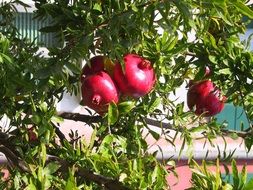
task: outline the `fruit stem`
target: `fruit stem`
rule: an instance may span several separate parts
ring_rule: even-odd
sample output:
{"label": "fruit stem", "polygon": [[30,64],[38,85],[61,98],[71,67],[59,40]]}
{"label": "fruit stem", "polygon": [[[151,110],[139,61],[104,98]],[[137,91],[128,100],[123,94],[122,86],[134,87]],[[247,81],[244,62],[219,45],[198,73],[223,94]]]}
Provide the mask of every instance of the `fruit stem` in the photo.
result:
{"label": "fruit stem", "polygon": [[99,105],[101,101],[101,97],[102,96],[95,94],[92,99],[92,104]]}

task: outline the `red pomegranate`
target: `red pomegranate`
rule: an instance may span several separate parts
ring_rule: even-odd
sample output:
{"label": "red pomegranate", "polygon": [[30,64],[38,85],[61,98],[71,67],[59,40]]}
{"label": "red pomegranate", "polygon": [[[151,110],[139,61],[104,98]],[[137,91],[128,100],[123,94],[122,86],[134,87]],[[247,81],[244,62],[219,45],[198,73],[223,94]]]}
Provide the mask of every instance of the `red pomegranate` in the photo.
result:
{"label": "red pomegranate", "polygon": [[118,103],[118,92],[116,87],[114,83],[111,78],[106,72],[100,71],[95,74],[87,76],[83,79],[81,90],[82,92],[82,97],[84,105],[85,105],[96,111],[97,113],[102,114],[106,112],[107,112],[108,104],[112,102]]}
{"label": "red pomegranate", "polygon": [[113,78],[122,94],[132,97],[136,98],[141,97],[147,94],[151,91],[154,86],[156,79],[155,73],[150,61],[147,60],[138,55],[134,54],[128,54],[123,58],[125,67],[123,70],[119,62],[117,62],[114,69]]}
{"label": "red pomegranate", "polygon": [[221,112],[224,107],[224,102],[226,101],[226,97],[222,95],[221,94],[220,90],[209,80],[205,80],[196,83],[191,86],[187,94],[187,103],[190,110],[194,110],[197,115],[211,116],[215,115],[220,112]]}
{"label": "red pomegranate", "polygon": [[85,77],[89,75],[95,74],[100,71],[105,71],[109,74],[112,75],[114,65],[111,60],[107,57],[102,55],[97,55],[99,56],[92,57],[87,64],[83,67],[81,77],[81,83]]}
{"label": "red pomegranate", "polygon": [[105,56],[100,55],[98,56],[92,57],[89,61],[89,63],[88,63],[84,66],[82,70],[82,74],[87,76],[88,75],[94,74],[100,71],[103,71],[104,69],[104,64]]}
{"label": "red pomegranate", "polygon": [[221,95],[220,90],[216,89],[215,91],[208,93],[210,94],[206,97],[204,102],[202,103],[204,104],[200,104],[199,109],[200,110],[195,110],[199,112],[200,113],[196,113],[199,115],[205,112],[205,114],[204,115],[208,117],[208,116],[212,116],[217,114],[221,112],[223,110],[225,101],[226,101],[226,97]]}

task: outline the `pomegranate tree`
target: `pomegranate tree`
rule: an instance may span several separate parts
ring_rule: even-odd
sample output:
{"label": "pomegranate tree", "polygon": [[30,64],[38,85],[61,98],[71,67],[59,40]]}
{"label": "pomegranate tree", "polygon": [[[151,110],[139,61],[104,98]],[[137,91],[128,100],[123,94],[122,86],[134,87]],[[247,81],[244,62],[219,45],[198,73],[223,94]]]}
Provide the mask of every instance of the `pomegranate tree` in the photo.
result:
{"label": "pomegranate tree", "polygon": [[191,86],[187,94],[187,103],[190,110],[194,110],[197,115],[212,116],[217,114],[222,111],[223,107],[224,109],[224,104],[226,100],[226,97],[222,95],[219,89],[209,80],[205,80],[196,83]]}
{"label": "pomegranate tree", "polygon": [[84,105],[85,105],[96,111],[97,113],[102,114],[106,112],[108,107],[108,104],[112,102],[117,103],[119,98],[118,97],[118,91],[114,83],[111,78],[107,73],[103,71],[100,71],[95,74],[89,75],[87,76],[83,79],[81,89],[82,93],[82,97]]}
{"label": "pomegranate tree", "polygon": [[123,57],[124,63],[124,69],[122,69],[122,67],[120,63],[118,61],[115,65],[113,76],[114,79],[119,89],[123,95],[125,95],[136,98],[141,97],[147,94],[151,91],[154,86],[156,79],[155,73],[150,61],[149,61],[138,55],[134,54],[128,54]]}

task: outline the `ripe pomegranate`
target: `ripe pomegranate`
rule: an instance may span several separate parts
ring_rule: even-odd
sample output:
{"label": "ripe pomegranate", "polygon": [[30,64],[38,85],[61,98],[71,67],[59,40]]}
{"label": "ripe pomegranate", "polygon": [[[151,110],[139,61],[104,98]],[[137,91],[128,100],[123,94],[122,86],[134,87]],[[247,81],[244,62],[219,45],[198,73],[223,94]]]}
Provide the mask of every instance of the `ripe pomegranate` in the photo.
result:
{"label": "ripe pomegranate", "polygon": [[217,88],[215,91],[211,92],[210,93],[205,99],[205,101],[200,106],[198,112],[199,110],[199,114],[205,113],[204,115],[208,117],[208,116],[212,116],[217,114],[221,112],[223,110],[224,106],[224,102],[226,101],[226,97],[221,95],[220,91]]}
{"label": "ripe pomegranate", "polygon": [[100,55],[93,57],[89,60],[89,64],[87,64],[83,67],[81,77],[81,83],[85,77],[89,75],[95,74],[100,71],[105,71],[111,75],[112,75],[114,65],[111,60],[107,57],[105,56]]}
{"label": "ripe pomegranate", "polygon": [[107,111],[108,105],[109,103],[113,102],[117,103],[118,101],[118,91],[114,83],[111,78],[106,72],[100,71],[95,74],[87,76],[83,80],[81,88],[82,94],[83,103],[87,106],[94,110],[98,113],[102,115],[103,114]]}
{"label": "ripe pomegranate", "polygon": [[82,71],[82,75],[87,75],[85,76],[89,75],[94,74],[100,71],[104,71],[104,64],[105,56],[100,55],[98,56],[93,57],[89,60],[89,64],[87,64],[83,67]]}
{"label": "ripe pomegranate", "polygon": [[209,80],[205,80],[196,83],[191,86],[187,94],[187,103],[190,110],[194,110],[197,115],[211,116],[215,115],[220,112],[221,112],[224,107],[224,102],[226,101],[226,97],[222,95],[221,94],[220,90]]}
{"label": "ripe pomegranate", "polygon": [[123,70],[120,63],[118,61],[115,65],[113,76],[114,79],[120,91],[125,95],[136,98],[141,97],[147,94],[151,91],[154,86],[156,79],[155,73],[150,61],[147,60],[138,55],[134,54],[128,54],[123,58],[125,67]]}

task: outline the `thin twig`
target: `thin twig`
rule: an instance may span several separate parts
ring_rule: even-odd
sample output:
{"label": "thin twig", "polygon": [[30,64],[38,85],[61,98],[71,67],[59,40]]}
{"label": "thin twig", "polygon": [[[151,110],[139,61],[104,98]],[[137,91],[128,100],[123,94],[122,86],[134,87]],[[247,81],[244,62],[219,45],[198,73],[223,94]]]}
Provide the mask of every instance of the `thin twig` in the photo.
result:
{"label": "thin twig", "polygon": [[61,143],[62,145],[66,139],[67,140],[65,136],[61,131],[59,128],[60,127],[57,127],[52,121],[51,123],[53,126],[55,130],[55,132],[59,138]]}

